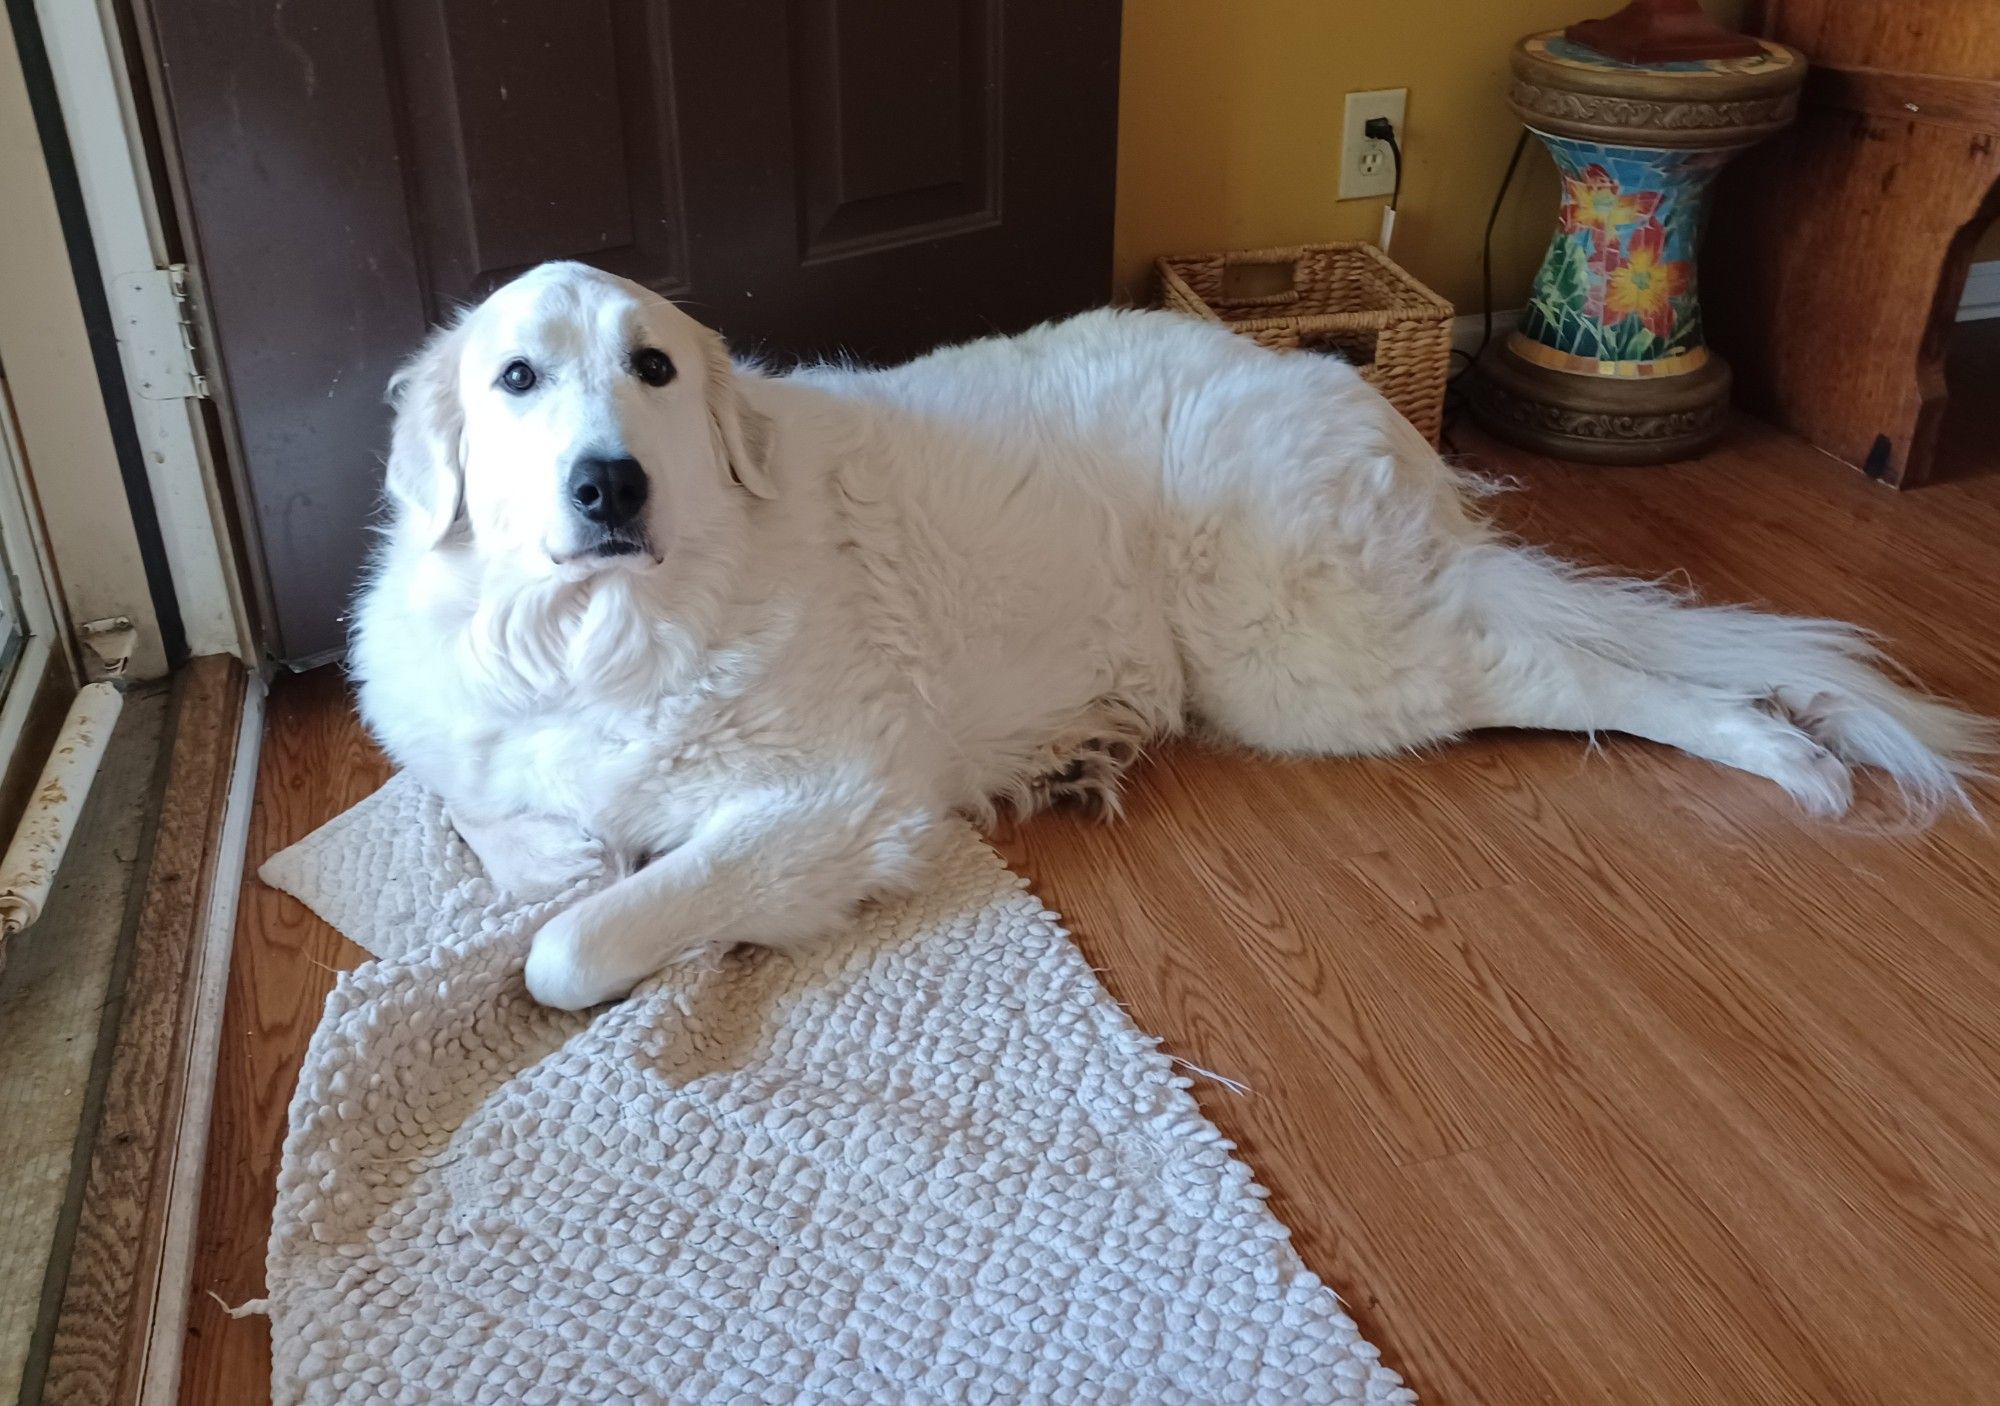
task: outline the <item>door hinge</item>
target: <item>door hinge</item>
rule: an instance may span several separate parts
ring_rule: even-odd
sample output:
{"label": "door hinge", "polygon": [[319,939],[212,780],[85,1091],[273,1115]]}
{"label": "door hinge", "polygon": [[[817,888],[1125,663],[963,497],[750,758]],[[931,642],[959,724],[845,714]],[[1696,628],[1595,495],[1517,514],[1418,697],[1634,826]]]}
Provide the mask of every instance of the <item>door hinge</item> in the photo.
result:
{"label": "door hinge", "polygon": [[174,264],[164,268],[141,270],[119,276],[112,284],[113,309],[120,341],[126,350],[128,368],[139,396],[152,400],[209,398],[209,385],[201,366],[189,303],[186,264]]}

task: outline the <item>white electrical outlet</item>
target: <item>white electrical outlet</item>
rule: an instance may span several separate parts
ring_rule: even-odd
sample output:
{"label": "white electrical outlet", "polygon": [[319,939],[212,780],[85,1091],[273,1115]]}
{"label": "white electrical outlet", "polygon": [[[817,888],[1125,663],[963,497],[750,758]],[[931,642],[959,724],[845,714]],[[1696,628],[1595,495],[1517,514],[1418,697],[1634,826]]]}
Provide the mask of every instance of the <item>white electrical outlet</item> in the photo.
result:
{"label": "white electrical outlet", "polygon": [[1386,143],[1364,136],[1365,124],[1377,116],[1390,120],[1407,162],[1409,145],[1405,133],[1407,88],[1350,93],[1346,95],[1338,199],[1390,196],[1395,186],[1394,159]]}

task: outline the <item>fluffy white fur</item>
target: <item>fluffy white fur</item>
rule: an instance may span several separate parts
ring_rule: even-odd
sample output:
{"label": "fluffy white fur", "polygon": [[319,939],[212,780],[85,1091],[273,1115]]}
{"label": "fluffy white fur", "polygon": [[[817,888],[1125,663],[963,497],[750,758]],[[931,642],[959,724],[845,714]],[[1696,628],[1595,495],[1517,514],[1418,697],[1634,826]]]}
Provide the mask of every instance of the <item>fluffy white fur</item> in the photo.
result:
{"label": "fluffy white fur", "polygon": [[[617,996],[671,960],[714,944],[807,942],[835,927],[856,902],[917,883],[946,818],[1070,795],[1113,806],[1118,774],[1145,742],[1195,726],[1273,752],[1385,754],[1494,726],[1627,731],[1772,779],[1817,813],[1847,807],[1851,764],[1881,768],[1923,814],[1957,797],[1967,758],[1990,747],[1985,724],[1886,678],[1865,638],[1846,625],[1690,604],[1654,586],[1584,572],[1497,536],[1474,507],[1475,492],[1348,367],[1323,357],[1275,355],[1220,329],[1163,312],[1100,312],[877,371],[826,367],[775,379],[732,365],[718,338],[651,292],[575,264],[532,271],[434,338],[398,378],[387,532],[360,607],[352,657],[366,719],[394,759],[439,791],[497,881],[525,896],[550,892],[589,854],[608,853],[626,876],[555,917],[535,939],[526,979],[538,1000],[574,1009]],[[640,460],[651,482],[642,552],[597,554],[564,484],[576,455],[623,451]],[[640,345],[668,352],[679,375],[653,388],[629,369]],[[534,391],[510,395],[498,377],[517,358],[537,369]]]}

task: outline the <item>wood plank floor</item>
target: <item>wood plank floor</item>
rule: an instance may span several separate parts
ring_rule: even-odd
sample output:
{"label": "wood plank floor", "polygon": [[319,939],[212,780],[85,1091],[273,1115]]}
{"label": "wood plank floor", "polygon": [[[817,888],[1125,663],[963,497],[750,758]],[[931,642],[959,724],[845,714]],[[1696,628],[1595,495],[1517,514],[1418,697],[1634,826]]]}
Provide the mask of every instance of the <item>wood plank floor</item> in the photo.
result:
{"label": "wood plank floor", "polygon": [[[1972,1402],[2000,1395],[2000,834],[1958,817],[1921,836],[1882,832],[1879,810],[1838,828],[1802,820],[1769,785],[1638,742],[1499,733],[1401,762],[1287,762],[1173,746],[1144,768],[1117,827],[1048,814],[998,837],[1002,848],[1068,922],[1113,993],[1177,1055],[1248,1084],[1246,1096],[1199,1082],[1201,1103],[1255,1167],[1308,1262],[1339,1289],[1393,1364],[1432,1402]],[[1709,595],[1845,616],[1882,632],[1934,687],[2000,713],[2000,474],[1896,496],[1773,431],[1745,422],[1725,449],[1691,466],[1612,472],[1565,468],[1465,437],[1475,461],[1521,482],[1499,509],[1515,531],[1587,559],[1662,576],[1681,569]],[[361,955],[292,902],[250,881],[237,937],[182,1399],[230,1406],[265,1400],[265,1322],[227,1319],[204,1289],[231,1303],[259,1295],[273,1182],[295,1070],[334,973]],[[352,720],[339,678],[288,679],[273,693],[250,865],[376,787],[387,771]]]}

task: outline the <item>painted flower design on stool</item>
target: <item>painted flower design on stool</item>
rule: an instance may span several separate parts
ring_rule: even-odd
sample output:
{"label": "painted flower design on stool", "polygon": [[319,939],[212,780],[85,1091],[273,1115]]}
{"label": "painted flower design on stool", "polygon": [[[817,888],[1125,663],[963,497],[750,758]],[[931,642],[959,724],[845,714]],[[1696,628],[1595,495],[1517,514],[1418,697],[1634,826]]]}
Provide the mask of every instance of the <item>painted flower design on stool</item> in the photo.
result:
{"label": "painted flower design on stool", "polygon": [[1596,252],[1616,251],[1620,229],[1651,220],[1661,200],[1660,192],[1649,190],[1626,192],[1602,164],[1591,163],[1577,176],[1565,177],[1561,216],[1563,231],[1587,233]]}
{"label": "painted flower design on stool", "polygon": [[1666,230],[1656,221],[1649,221],[1629,235],[1622,259],[1608,269],[1604,297],[1607,321],[1615,323],[1629,316],[1637,317],[1649,333],[1665,342],[1674,335],[1676,319],[1675,299],[1687,294],[1692,282],[1688,261],[1665,258]]}
{"label": "painted flower design on stool", "polygon": [[1728,153],[1628,148],[1543,135],[1564,179],[1560,226],[1550,245],[1513,338],[1518,353],[1541,366],[1593,375],[1624,376],[1674,375],[1698,368],[1704,359],[1693,252],[1705,188]]}

